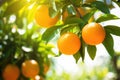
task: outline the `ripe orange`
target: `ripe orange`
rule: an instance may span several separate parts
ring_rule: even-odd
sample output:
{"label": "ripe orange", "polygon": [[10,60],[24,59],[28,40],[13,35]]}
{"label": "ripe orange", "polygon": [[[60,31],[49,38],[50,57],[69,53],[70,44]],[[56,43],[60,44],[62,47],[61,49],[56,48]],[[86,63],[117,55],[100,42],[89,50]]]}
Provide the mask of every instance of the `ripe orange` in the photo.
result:
{"label": "ripe orange", "polygon": [[23,62],[22,65],[22,74],[26,77],[30,78],[34,78],[35,76],[39,74],[39,63],[38,65],[37,61],[33,60],[27,60]]}
{"label": "ripe orange", "polygon": [[19,68],[17,66],[13,64],[8,64],[3,71],[3,79],[6,80],[17,80],[20,74]]}
{"label": "ripe orange", "polygon": [[[79,11],[80,15],[78,13],[74,16],[79,17],[81,16],[79,15],[84,16],[86,14],[85,10],[82,8],[80,7],[76,9]],[[71,13],[70,15],[66,9],[63,13],[62,18],[62,19],[64,22],[67,17],[72,15]]]}
{"label": "ripe orange", "polygon": [[57,43],[58,47],[58,48],[60,51],[61,52],[64,54],[68,55],[72,55],[76,53],[80,48],[81,47],[81,43],[79,38],[76,34],[69,32],[67,33],[65,33],[59,38]]}
{"label": "ripe orange", "polygon": [[90,45],[95,45],[99,44],[103,42],[106,34],[104,29],[100,24],[96,23],[90,23],[86,25],[85,25],[82,30],[82,37],[85,42]]}
{"label": "ripe orange", "polygon": [[36,10],[35,15],[35,19],[38,24],[43,27],[48,28],[56,24],[59,19],[59,16],[58,15],[53,18],[50,17],[49,12],[49,7],[46,5],[42,5]]}

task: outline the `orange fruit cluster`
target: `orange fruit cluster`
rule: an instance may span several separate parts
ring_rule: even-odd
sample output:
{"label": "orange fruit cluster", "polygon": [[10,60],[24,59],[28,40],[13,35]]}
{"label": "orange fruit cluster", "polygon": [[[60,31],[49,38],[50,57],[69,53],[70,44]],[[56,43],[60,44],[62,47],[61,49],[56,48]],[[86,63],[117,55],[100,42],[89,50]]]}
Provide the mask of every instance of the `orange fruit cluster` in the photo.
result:
{"label": "orange fruit cluster", "polygon": [[[50,16],[49,12],[50,14],[49,10],[49,6],[45,5],[40,5],[38,9],[36,9],[35,15],[35,19],[36,23],[40,25],[41,27],[45,28],[49,28],[53,26],[57,23],[60,18],[60,15],[59,14],[52,18],[51,16],[50,18]],[[86,13],[84,9],[80,7],[76,9],[78,10],[78,12],[77,12],[76,13],[76,17],[81,17],[79,16],[81,15],[82,16],[84,16]],[[68,10],[65,10],[62,15],[62,20],[64,21],[69,15],[70,14],[66,11]],[[79,12],[80,14],[80,15],[77,13]]]}
{"label": "orange fruit cluster", "polygon": [[[23,73],[21,74],[27,78],[33,79],[34,80],[36,76],[37,76],[41,77],[39,75],[40,67],[37,61],[35,60],[26,60],[22,63],[21,68],[21,72],[17,65],[13,64],[10,64],[6,65],[6,66],[3,71],[2,74],[3,79],[6,80],[18,80],[19,76],[20,78],[20,73]],[[48,72],[49,68],[50,67],[46,64],[43,65],[44,69],[44,74],[46,74]],[[42,79],[42,75],[41,78],[39,79]]]}
{"label": "orange fruit cluster", "polygon": [[[85,25],[82,30],[82,34],[81,35],[85,43],[89,45],[97,45],[103,42],[105,38],[106,34],[104,28],[98,23],[89,23]],[[66,32],[68,33],[64,33],[64,34],[59,37],[61,38],[59,38],[57,43],[59,51],[64,54],[69,55],[73,55],[79,51],[81,46],[81,42],[80,39],[76,34],[72,33],[68,32],[70,33]]]}

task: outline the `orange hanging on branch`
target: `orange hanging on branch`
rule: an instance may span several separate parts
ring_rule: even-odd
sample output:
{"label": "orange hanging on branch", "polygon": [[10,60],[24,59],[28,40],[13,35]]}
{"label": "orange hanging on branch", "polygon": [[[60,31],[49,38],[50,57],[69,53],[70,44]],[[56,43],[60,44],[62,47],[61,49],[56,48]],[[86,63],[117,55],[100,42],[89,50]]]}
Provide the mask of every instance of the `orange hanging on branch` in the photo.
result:
{"label": "orange hanging on branch", "polygon": [[85,42],[86,43],[90,45],[96,45],[102,43],[104,41],[105,37],[106,34],[104,29],[100,24],[96,23],[90,23],[86,25],[85,25],[82,30],[82,37]]}
{"label": "orange hanging on branch", "polygon": [[20,74],[19,68],[15,65],[13,64],[9,64],[4,68],[3,73],[3,79],[6,80],[17,80]]}
{"label": "orange hanging on branch", "polygon": [[23,62],[22,65],[22,74],[26,77],[30,78],[34,78],[35,76],[39,74],[39,63],[38,65],[37,61],[33,60],[27,60]]}
{"label": "orange hanging on branch", "polygon": [[57,46],[58,44],[58,49],[59,49],[61,53],[68,55],[72,55],[76,53],[77,53],[81,46],[80,38],[75,34],[70,32],[66,33],[65,33],[58,39]]}
{"label": "orange hanging on branch", "polygon": [[49,12],[49,7],[46,5],[42,5],[36,10],[35,15],[35,21],[41,26],[45,28],[48,28],[56,24],[59,19],[59,15],[57,15],[53,18],[50,17]]}

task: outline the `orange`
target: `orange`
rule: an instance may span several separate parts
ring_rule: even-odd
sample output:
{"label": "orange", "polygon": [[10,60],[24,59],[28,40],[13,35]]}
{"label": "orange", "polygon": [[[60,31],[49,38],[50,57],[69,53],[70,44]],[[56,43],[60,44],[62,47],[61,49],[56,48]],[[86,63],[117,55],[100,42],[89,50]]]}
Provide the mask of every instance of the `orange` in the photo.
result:
{"label": "orange", "polygon": [[27,60],[23,62],[22,65],[22,74],[26,77],[30,78],[34,78],[35,76],[39,74],[39,63],[38,65],[37,61],[33,60]]}
{"label": "orange", "polygon": [[85,25],[82,30],[82,37],[85,42],[86,43],[90,45],[95,45],[99,44],[103,42],[106,34],[104,29],[100,24],[96,23],[90,23],[86,25]]}
{"label": "orange", "polygon": [[64,54],[68,55],[72,55],[76,53],[77,51],[78,53],[79,48],[80,50],[81,44],[79,37],[75,34],[70,32],[67,33],[65,33],[61,36],[60,37],[58,40],[57,44],[58,46],[59,51]]}
{"label": "orange", "polygon": [[3,73],[3,79],[6,80],[17,80],[20,74],[19,68],[15,65],[13,64],[9,64],[4,68]]}
{"label": "orange", "polygon": [[[80,15],[78,13],[76,13],[76,17],[80,17],[81,16],[79,15],[84,16],[86,13],[84,9],[80,7],[76,9],[79,11]],[[66,10],[63,12],[62,19],[64,22],[65,20],[68,16],[72,16],[72,14],[69,14],[67,10]]]}
{"label": "orange", "polygon": [[49,7],[46,5],[42,5],[36,10],[35,15],[35,21],[41,26],[45,28],[48,28],[56,24],[59,19],[59,16],[58,15],[53,18],[50,17],[49,12]]}
{"label": "orange", "polygon": [[[47,73],[49,69],[49,65],[47,64],[43,64],[44,70],[43,71],[45,75]],[[40,75],[36,75],[35,77],[30,80],[44,80],[44,78]]]}

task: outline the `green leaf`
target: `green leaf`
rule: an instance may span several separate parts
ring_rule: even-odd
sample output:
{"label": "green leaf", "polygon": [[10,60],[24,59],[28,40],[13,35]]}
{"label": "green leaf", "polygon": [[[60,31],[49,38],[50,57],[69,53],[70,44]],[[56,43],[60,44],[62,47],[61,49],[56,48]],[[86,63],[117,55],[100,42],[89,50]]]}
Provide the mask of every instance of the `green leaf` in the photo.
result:
{"label": "green leaf", "polygon": [[79,3],[83,1],[81,0],[71,0],[71,3],[75,5],[75,6],[79,6],[81,4]]}
{"label": "green leaf", "polygon": [[120,27],[111,25],[106,26],[104,27],[106,31],[107,32],[113,34],[117,36],[120,36]]}
{"label": "green leaf", "polygon": [[114,49],[113,48],[114,44],[113,39],[111,35],[107,33],[106,36],[105,41],[104,39],[103,44],[107,51],[111,57],[114,57]]}
{"label": "green leaf", "polygon": [[58,11],[56,4],[54,0],[50,0],[49,3],[50,5],[49,10],[49,14],[51,18],[53,18],[59,13],[59,9]]}
{"label": "green leaf", "polygon": [[[49,14],[51,18],[53,18],[58,15],[60,16],[61,9],[63,8],[63,4],[59,2],[55,2],[55,0],[48,0],[48,1],[47,5],[48,4],[50,4],[49,7]],[[44,0],[46,1],[47,1],[47,0]]]}
{"label": "green leaf", "polygon": [[76,11],[73,5],[71,5],[67,6],[68,15],[69,14],[76,15]]}
{"label": "green leaf", "polygon": [[77,63],[81,56],[79,50],[77,53],[72,56],[75,58],[76,62]]}
{"label": "green leaf", "polygon": [[65,33],[74,28],[76,26],[65,25],[68,27],[64,27],[60,32],[60,35]]}
{"label": "green leaf", "polygon": [[6,12],[5,10],[4,16],[7,16],[13,14],[17,12],[22,8],[28,3],[27,0],[18,0],[16,1],[7,7]]}
{"label": "green leaf", "polygon": [[91,59],[94,60],[94,59],[96,55],[96,50],[97,52],[96,46],[94,46],[88,45],[87,48],[88,53]]}
{"label": "green leaf", "polygon": [[96,11],[97,10],[92,10],[92,11],[88,13],[84,16],[83,15],[83,20],[87,23],[92,16],[93,16]]}
{"label": "green leaf", "polygon": [[49,10],[49,14],[51,18],[54,18],[58,13],[59,12],[52,7],[50,7]]}
{"label": "green leaf", "polygon": [[76,33],[76,34],[80,32],[80,29],[78,25],[70,24],[72,25],[67,25],[63,28],[61,29],[60,34],[60,35],[66,33],[67,32],[71,32]]}
{"label": "green leaf", "polygon": [[58,34],[58,29],[64,25],[60,25],[58,26],[54,26],[49,28],[43,33],[42,38],[42,39],[46,41],[46,43],[50,41],[53,37],[55,37],[56,34]]}
{"label": "green leaf", "polygon": [[67,24],[77,24],[82,25],[86,23],[81,19],[77,17],[71,16],[72,17],[67,17],[64,23]]}
{"label": "green leaf", "polygon": [[83,40],[84,39],[81,39],[81,43],[80,54],[82,58],[82,61],[84,61],[85,55],[85,44]]}
{"label": "green leaf", "polygon": [[96,22],[99,22],[97,23],[110,20],[120,19],[120,18],[119,18],[116,16],[112,14],[105,14],[103,15],[96,20]]}
{"label": "green leaf", "polygon": [[91,3],[91,5],[104,13],[109,14],[110,12],[109,7],[108,9],[107,4],[106,6],[103,2],[99,1],[95,1]]}

